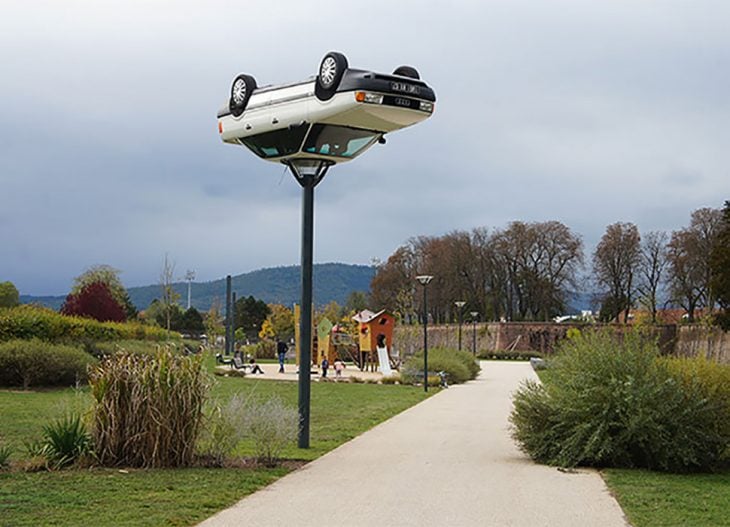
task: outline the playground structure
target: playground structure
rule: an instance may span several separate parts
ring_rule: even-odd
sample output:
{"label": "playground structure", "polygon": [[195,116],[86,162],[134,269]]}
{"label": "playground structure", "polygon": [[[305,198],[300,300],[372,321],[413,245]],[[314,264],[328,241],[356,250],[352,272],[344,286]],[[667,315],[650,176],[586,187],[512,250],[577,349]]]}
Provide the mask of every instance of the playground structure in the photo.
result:
{"label": "playground structure", "polygon": [[[352,317],[357,324],[357,338],[354,338],[342,325],[334,325],[326,318],[321,320],[313,332],[312,351],[312,365],[317,366],[326,358],[331,365],[336,359],[352,361],[361,371],[379,371],[386,376],[391,375],[393,370],[399,368],[400,361],[393,351],[393,331],[395,324],[395,317],[384,309],[376,313],[368,310],[364,310]],[[299,351],[300,347],[299,332],[295,331],[297,355],[296,361],[299,365]],[[295,327],[298,327],[298,306],[295,306]]]}

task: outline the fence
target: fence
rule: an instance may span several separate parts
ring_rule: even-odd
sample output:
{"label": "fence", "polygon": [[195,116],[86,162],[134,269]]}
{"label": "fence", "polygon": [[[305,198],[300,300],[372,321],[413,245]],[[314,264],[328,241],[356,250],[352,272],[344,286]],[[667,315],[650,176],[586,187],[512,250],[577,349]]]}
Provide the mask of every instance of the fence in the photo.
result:
{"label": "fence", "polygon": [[[499,350],[534,351],[548,356],[555,352],[557,343],[565,338],[569,329],[574,328],[583,331],[587,328],[608,328],[620,335],[633,327],[616,324],[597,324],[588,326],[581,324],[518,322],[506,323],[480,323],[475,325],[468,323],[462,324],[462,349],[478,353]],[[650,329],[656,336],[662,354],[689,357],[702,356],[718,362],[730,364],[730,333],[724,332],[718,328],[695,325],[656,325]],[[394,332],[394,345],[398,353],[404,356],[410,355],[423,348],[423,327],[415,325],[398,325]],[[445,347],[454,349],[458,347],[458,324],[428,326],[429,347]]]}

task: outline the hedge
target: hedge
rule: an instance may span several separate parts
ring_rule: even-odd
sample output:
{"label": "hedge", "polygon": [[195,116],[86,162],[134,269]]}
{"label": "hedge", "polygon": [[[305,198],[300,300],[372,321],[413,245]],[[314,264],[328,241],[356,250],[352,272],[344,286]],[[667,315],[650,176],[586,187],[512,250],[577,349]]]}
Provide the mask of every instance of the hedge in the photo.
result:
{"label": "hedge", "polygon": [[[428,365],[429,373],[443,371],[448,374],[447,383],[462,383],[475,378],[480,370],[479,364],[474,359],[471,353],[464,351],[442,348],[429,349],[428,356]],[[417,383],[423,381],[423,352],[420,352],[406,360],[402,368],[402,378],[404,383]]]}
{"label": "hedge", "polygon": [[114,322],[101,322],[91,319],[62,315],[52,310],[46,308],[28,305],[23,305],[14,308],[0,309],[0,342],[16,339],[31,339],[35,338],[51,342],[74,342],[86,340],[97,341],[122,340],[154,340],[159,341],[168,339],[168,334],[164,329],[135,322],[120,323]]}
{"label": "hedge", "polygon": [[64,345],[52,344],[36,339],[32,340],[13,340],[8,342],[0,343],[0,386],[21,386],[26,389],[32,386],[70,386],[87,380],[87,367],[98,361],[78,347]]}

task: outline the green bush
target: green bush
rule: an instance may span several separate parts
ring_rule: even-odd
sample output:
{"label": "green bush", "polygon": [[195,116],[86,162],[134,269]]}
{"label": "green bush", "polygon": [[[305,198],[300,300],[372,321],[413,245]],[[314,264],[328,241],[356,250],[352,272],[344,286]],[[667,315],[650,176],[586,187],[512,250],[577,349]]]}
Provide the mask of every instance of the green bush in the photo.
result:
{"label": "green bush", "polygon": [[512,416],[513,436],[523,450],[538,461],[559,466],[639,467],[667,471],[684,471],[710,469],[721,463],[730,438],[717,423],[727,419],[727,408],[717,403],[729,394],[708,398],[711,381],[691,381],[688,368],[671,366],[659,357],[655,341],[637,332],[628,333],[619,341],[607,332],[586,332],[562,343],[560,353],[552,360],[549,381],[544,385],[528,381],[516,392]]}
{"label": "green bush", "polygon": [[91,439],[79,415],[70,415],[61,418],[43,427],[43,443],[46,447],[44,451],[50,463],[57,468],[69,465],[91,451]]}
{"label": "green bush", "polygon": [[243,356],[250,355],[258,359],[269,359],[276,358],[276,342],[266,339],[265,339],[253,344],[241,346],[241,352],[245,355]]}
{"label": "green bush", "polygon": [[144,340],[120,340],[118,341],[112,341],[96,342],[86,341],[84,345],[85,350],[92,355],[98,358],[107,357],[119,353],[129,353],[139,355],[147,355],[152,356],[156,354],[161,350],[168,350],[176,354],[189,354],[191,349],[195,349],[190,341],[168,341],[164,342]]}
{"label": "green bush", "polygon": [[95,359],[77,347],[47,343],[37,339],[31,340],[13,340],[8,342],[0,343],[0,386],[21,386],[26,389],[32,386],[68,386],[73,385],[77,382],[85,382],[87,378],[87,366],[96,363]]}
{"label": "green bush", "polygon": [[478,353],[478,358],[488,360],[520,360],[527,361],[533,357],[542,358],[543,354],[536,351],[525,351],[503,350],[483,350]]}
{"label": "green bush", "polygon": [[84,340],[102,341],[126,339],[147,340],[168,340],[168,335],[166,331],[158,327],[150,326],[135,322],[124,323],[106,322],[99,322],[92,319],[62,315],[50,309],[28,305],[22,305],[18,307],[0,310],[0,342],[15,339],[31,339],[36,338],[47,341],[56,342],[76,342]]}
{"label": "green bush", "polygon": [[145,467],[173,467],[190,465],[194,457],[196,442],[202,426],[203,409],[210,386],[210,379],[203,365],[203,355],[188,357],[177,356],[168,350],[161,350],[154,356],[118,353],[91,369],[89,381],[94,401],[92,432],[97,456],[103,464]]}
{"label": "green bush", "polygon": [[[476,378],[480,370],[480,366],[469,352],[443,348],[428,349],[428,369],[431,374],[441,371],[448,373],[447,381],[451,384],[458,384]],[[405,383],[418,383],[423,381],[423,353],[421,352],[410,357],[405,361],[401,370],[401,377]]]}

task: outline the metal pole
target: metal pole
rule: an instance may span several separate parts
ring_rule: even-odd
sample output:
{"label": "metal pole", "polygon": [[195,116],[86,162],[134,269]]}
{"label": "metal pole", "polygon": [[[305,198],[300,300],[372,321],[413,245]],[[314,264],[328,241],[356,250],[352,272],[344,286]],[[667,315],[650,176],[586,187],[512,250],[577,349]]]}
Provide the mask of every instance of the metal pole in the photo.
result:
{"label": "metal pole", "polygon": [[476,353],[476,319],[474,319],[473,322],[473,354],[475,357]]}
{"label": "metal pole", "polygon": [[462,317],[461,308],[459,308],[458,319],[458,350],[461,351],[462,349]]}
{"label": "metal pole", "polygon": [[423,313],[424,319],[423,326],[424,324],[424,391],[427,392],[428,390],[428,342],[427,325],[428,321],[427,300],[427,285],[423,286],[424,294],[423,292],[424,309]]}
{"label": "metal pole", "polygon": [[301,302],[300,333],[300,347],[298,385],[298,400],[300,424],[298,442],[298,448],[309,448],[310,444],[311,355],[312,347],[312,296],[314,201],[314,188],[322,180],[332,163],[327,161],[315,160],[298,160],[285,162],[293,175],[302,187],[302,221],[301,244]]}
{"label": "metal pole", "polygon": [[226,316],[225,339],[225,349],[224,354],[229,355],[231,336],[231,324],[232,320],[231,313],[231,275],[227,275],[226,280]]}
{"label": "metal pole", "polygon": [[236,293],[232,291],[231,315],[231,334],[230,353],[235,355],[235,323],[236,301]]}
{"label": "metal pole", "polygon": [[299,397],[299,404],[300,426],[298,442],[299,448],[309,448],[310,430],[310,403],[312,324],[312,285],[313,263],[313,225],[314,203],[314,189],[318,180],[313,176],[307,175],[299,179],[303,189],[302,198],[301,271],[301,307],[300,330]]}

